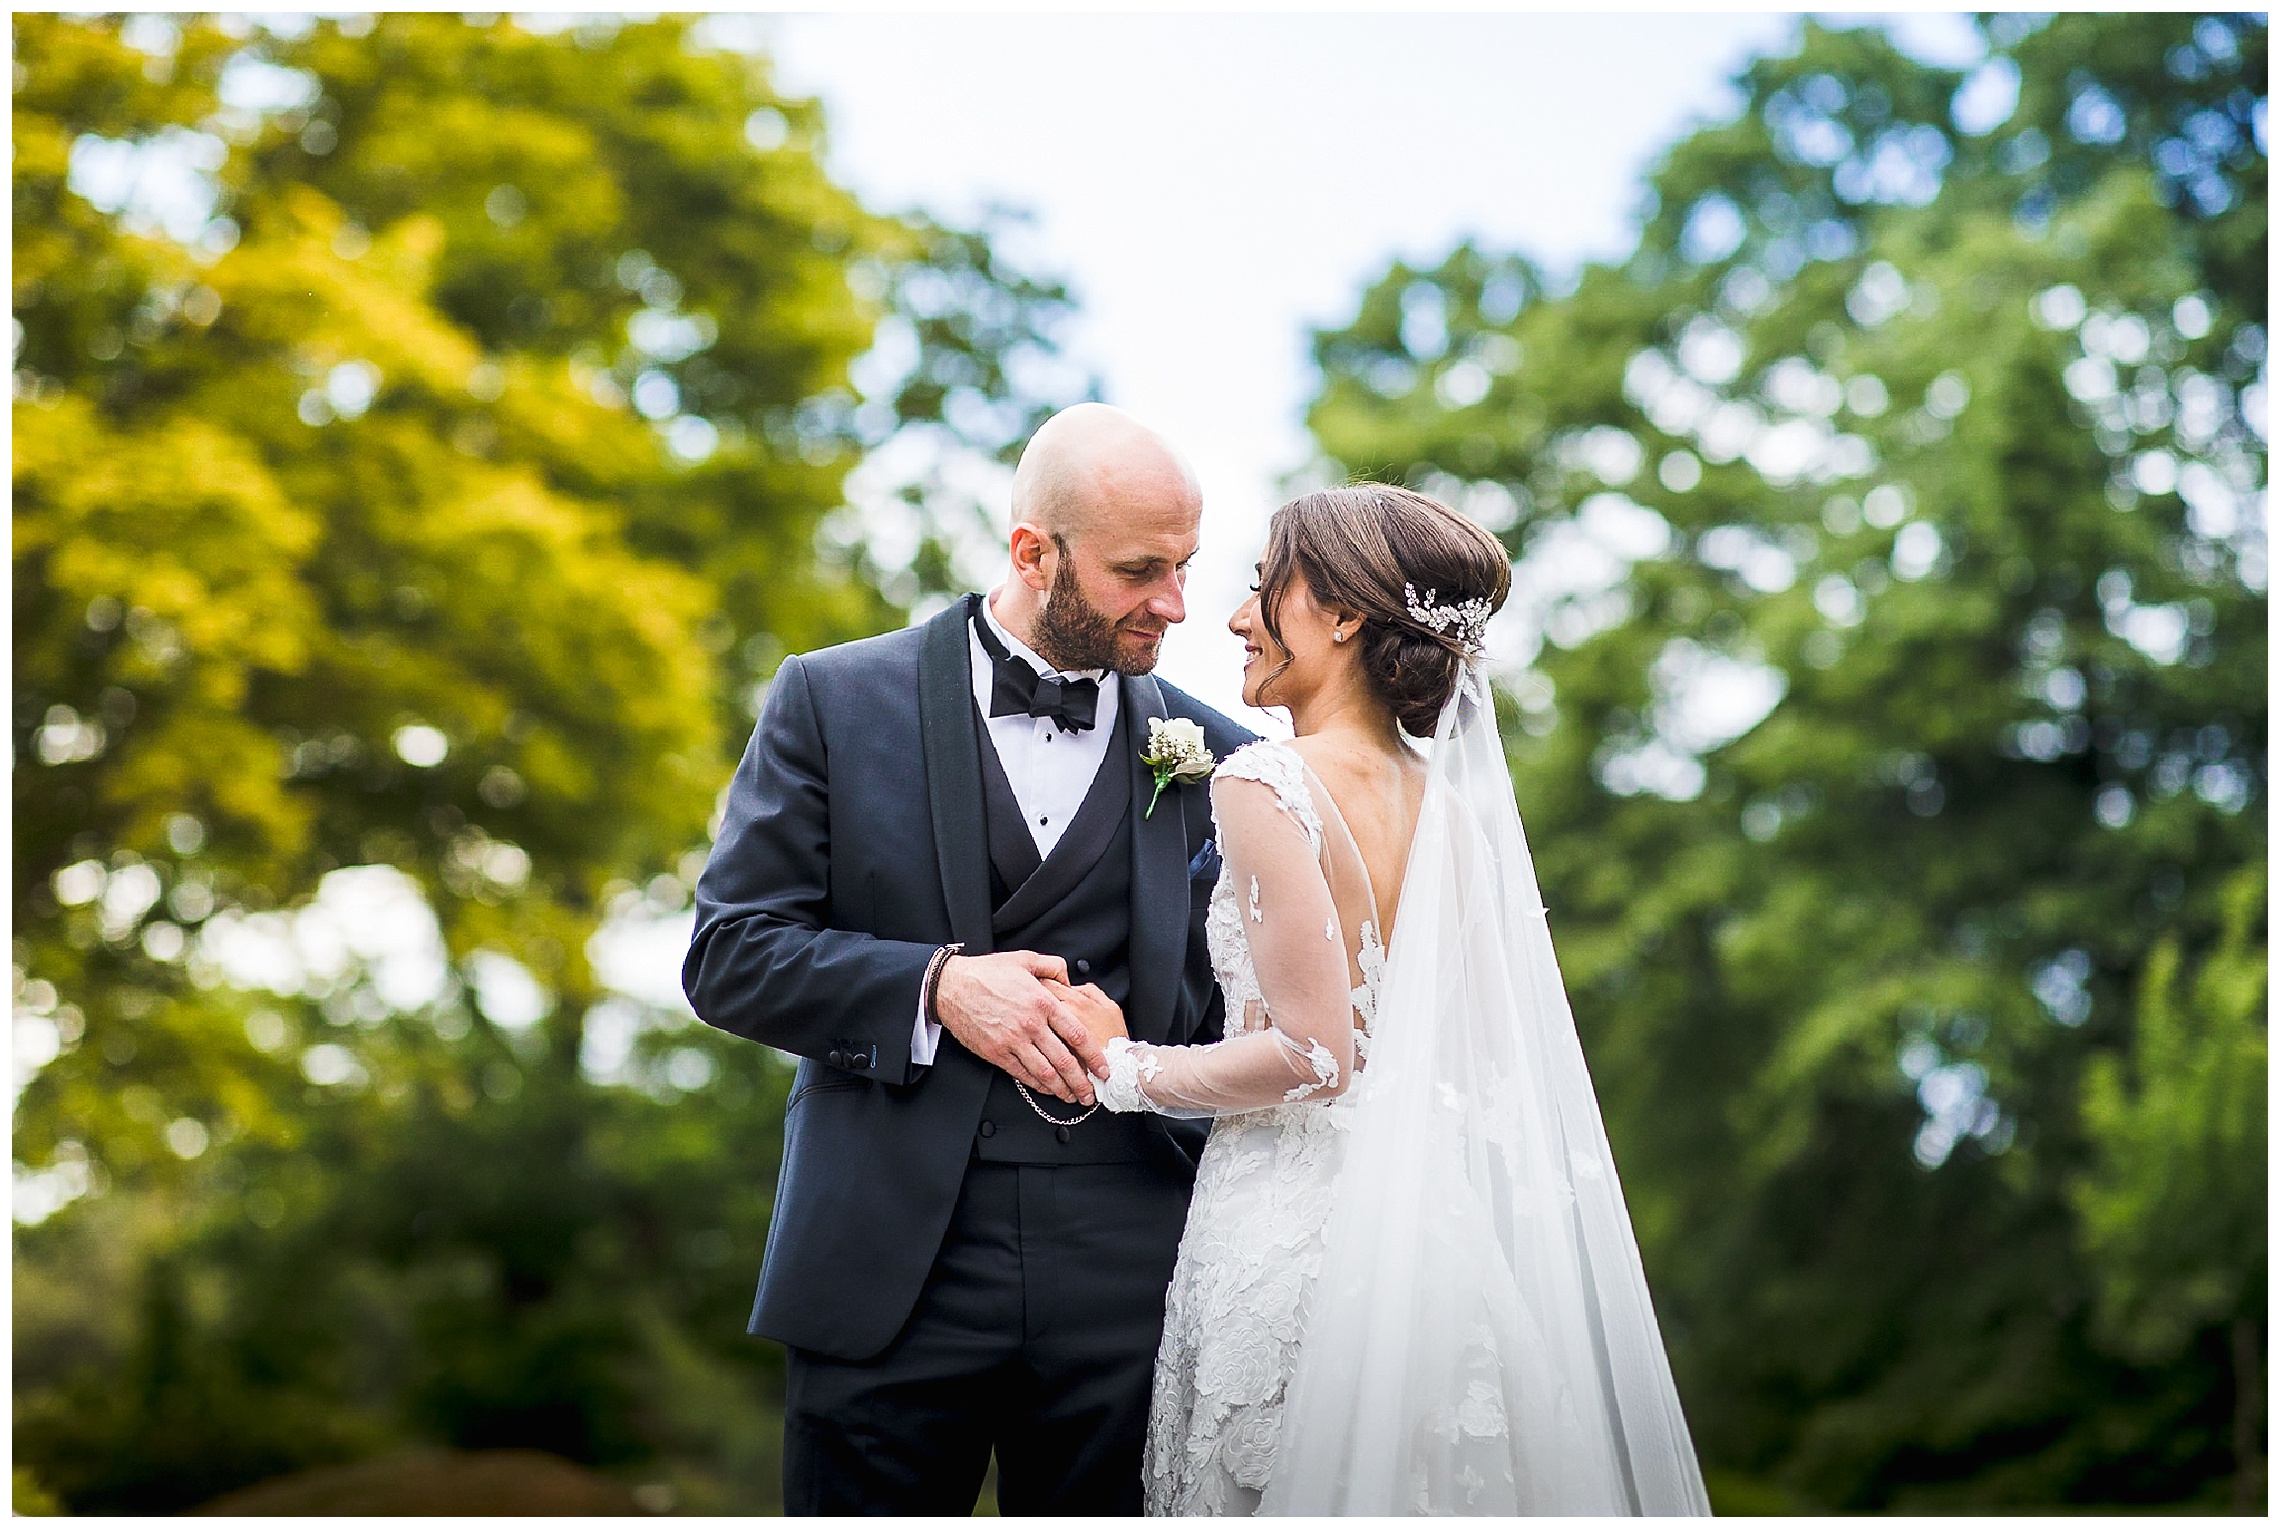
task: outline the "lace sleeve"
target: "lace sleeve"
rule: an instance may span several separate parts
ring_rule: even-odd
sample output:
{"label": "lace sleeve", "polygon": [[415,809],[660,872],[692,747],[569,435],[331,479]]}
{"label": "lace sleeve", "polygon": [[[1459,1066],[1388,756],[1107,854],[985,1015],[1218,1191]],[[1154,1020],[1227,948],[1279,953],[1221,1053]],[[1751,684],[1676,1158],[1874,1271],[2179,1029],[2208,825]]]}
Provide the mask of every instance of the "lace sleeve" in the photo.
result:
{"label": "lace sleeve", "polygon": [[1108,1109],[1195,1117],[1230,1113],[1341,1093],[1352,1071],[1354,1023],[1346,948],[1322,863],[1321,830],[1296,756],[1286,752],[1289,770],[1224,768],[1212,785],[1212,800],[1222,852],[1237,892],[1266,1024],[1207,1046],[1160,1046],[1127,1041],[1110,1042],[1111,1077],[1098,1092]]}

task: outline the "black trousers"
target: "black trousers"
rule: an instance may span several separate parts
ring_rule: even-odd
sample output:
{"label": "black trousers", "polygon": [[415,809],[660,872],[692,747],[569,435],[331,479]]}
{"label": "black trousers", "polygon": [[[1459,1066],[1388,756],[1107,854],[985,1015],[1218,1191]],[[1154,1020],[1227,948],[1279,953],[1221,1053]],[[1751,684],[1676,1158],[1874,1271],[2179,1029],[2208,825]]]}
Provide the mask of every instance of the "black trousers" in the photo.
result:
{"label": "black trousers", "polygon": [[787,1514],[970,1514],[995,1449],[1001,1512],[1136,1516],[1142,1509],[1140,1468],[1165,1297],[1187,1211],[1189,1184],[1159,1163],[1037,1167],[974,1161],[967,1170],[952,1222],[911,1317],[884,1354],[857,1364],[790,1350],[784,1459]]}

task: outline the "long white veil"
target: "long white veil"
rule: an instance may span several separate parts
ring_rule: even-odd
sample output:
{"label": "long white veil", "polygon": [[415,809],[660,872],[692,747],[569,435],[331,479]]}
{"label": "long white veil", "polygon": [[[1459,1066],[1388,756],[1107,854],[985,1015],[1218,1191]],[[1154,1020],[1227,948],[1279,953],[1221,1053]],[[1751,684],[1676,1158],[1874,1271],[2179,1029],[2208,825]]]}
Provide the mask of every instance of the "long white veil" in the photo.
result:
{"label": "long white veil", "polygon": [[1552,945],[1484,672],[1472,662],[1439,721],[1366,1068],[1349,1096],[1350,1133],[1262,1511],[1285,1514],[1707,1514],[1708,1504]]}

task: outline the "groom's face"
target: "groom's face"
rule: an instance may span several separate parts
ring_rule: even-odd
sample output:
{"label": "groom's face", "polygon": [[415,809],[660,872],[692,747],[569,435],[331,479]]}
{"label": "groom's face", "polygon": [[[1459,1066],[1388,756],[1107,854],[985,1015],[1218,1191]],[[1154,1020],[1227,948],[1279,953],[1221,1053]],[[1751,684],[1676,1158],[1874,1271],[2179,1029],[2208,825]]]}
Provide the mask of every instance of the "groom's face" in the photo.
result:
{"label": "groom's face", "polygon": [[1114,670],[1119,674],[1147,674],[1163,651],[1163,633],[1188,617],[1188,562],[1195,554],[1195,532],[1162,546],[1115,533],[1056,534],[1049,560],[1053,582],[1037,619],[1037,653],[1063,670]]}
{"label": "groom's face", "polygon": [[1184,584],[1197,544],[1197,513],[1187,504],[1177,504],[1155,514],[1122,518],[1120,523],[1094,524],[1055,535],[1044,557],[1051,583],[1037,621],[1036,644],[1039,654],[1063,669],[1108,669],[1133,676],[1154,670],[1165,633],[1185,617]]}

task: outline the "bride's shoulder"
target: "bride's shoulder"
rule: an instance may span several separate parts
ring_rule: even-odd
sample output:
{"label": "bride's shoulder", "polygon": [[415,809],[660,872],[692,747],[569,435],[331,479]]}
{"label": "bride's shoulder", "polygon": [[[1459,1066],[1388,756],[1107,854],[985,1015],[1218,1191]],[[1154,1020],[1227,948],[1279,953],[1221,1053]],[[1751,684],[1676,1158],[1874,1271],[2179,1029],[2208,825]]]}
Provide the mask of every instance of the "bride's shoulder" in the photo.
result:
{"label": "bride's shoulder", "polygon": [[1305,769],[1303,760],[1292,746],[1284,741],[1261,739],[1247,743],[1231,752],[1218,762],[1213,773],[1214,780],[1249,780],[1271,785],[1293,780],[1303,784]]}
{"label": "bride's shoulder", "polygon": [[1215,786],[1222,782],[1250,781],[1270,788],[1282,810],[1305,828],[1310,838],[1319,843],[1322,830],[1320,814],[1312,798],[1305,761],[1289,743],[1273,740],[1259,740],[1233,751],[1217,765],[1213,777]]}

